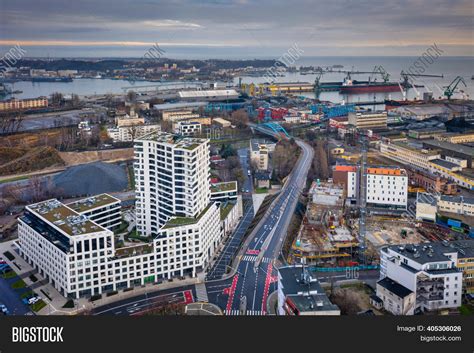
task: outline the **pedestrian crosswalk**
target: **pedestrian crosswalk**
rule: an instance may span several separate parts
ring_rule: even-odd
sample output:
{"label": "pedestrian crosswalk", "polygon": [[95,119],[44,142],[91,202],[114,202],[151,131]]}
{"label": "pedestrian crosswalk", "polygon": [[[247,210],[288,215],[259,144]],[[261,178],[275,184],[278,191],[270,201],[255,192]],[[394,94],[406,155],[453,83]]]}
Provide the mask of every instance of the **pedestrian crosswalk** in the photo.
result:
{"label": "pedestrian crosswalk", "polygon": [[[252,262],[256,262],[256,261],[258,257],[256,256],[249,255],[245,255],[244,257],[243,255],[242,261]],[[270,258],[263,257],[261,263],[269,263],[273,260]]]}
{"label": "pedestrian crosswalk", "polygon": [[[250,316],[262,316],[264,315],[263,311],[253,310],[247,310],[245,314],[245,315]],[[228,316],[235,316],[244,315],[239,311],[241,310],[225,310],[225,315]]]}
{"label": "pedestrian crosswalk", "polygon": [[208,302],[208,298],[206,286],[204,283],[199,283],[195,285],[196,291],[197,301],[200,302]]}

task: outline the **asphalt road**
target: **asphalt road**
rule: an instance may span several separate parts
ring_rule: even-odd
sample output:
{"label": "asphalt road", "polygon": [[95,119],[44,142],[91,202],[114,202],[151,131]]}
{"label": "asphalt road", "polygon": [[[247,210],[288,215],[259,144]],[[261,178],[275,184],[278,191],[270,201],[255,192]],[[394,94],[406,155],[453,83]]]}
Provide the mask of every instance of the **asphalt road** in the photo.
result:
{"label": "asphalt road", "polygon": [[206,284],[209,301],[221,307],[227,315],[239,314],[254,315],[264,315],[266,311],[266,302],[269,294],[276,290],[277,280],[277,272],[274,264],[280,253],[281,247],[298,200],[298,195],[304,186],[313,155],[312,147],[300,141],[296,141],[302,149],[301,157],[276,201],[272,204],[268,213],[257,226],[247,240],[239,254],[239,260],[234,276],[224,280],[210,282]]}

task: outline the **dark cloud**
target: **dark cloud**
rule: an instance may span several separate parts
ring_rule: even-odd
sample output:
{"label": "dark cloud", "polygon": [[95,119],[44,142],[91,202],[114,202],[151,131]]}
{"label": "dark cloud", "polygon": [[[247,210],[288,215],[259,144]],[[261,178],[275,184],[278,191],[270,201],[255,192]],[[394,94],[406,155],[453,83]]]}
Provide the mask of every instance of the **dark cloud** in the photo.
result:
{"label": "dark cloud", "polygon": [[377,0],[300,0],[295,1],[281,0],[241,1],[223,0],[192,1],[188,0],[155,1],[147,0],[84,0],[73,1],[53,0],[21,0],[11,1],[1,0],[0,11],[0,27],[1,39],[8,41],[40,41],[51,44],[56,41],[89,42],[162,42],[177,46],[205,45],[257,48],[279,52],[298,42],[308,55],[316,55],[324,51],[356,53],[362,49],[368,55],[380,54],[380,48],[397,48],[399,54],[416,55],[413,48],[422,47],[434,42],[453,46],[453,55],[472,54],[473,33],[472,29],[473,5],[472,0],[402,0],[389,2]]}

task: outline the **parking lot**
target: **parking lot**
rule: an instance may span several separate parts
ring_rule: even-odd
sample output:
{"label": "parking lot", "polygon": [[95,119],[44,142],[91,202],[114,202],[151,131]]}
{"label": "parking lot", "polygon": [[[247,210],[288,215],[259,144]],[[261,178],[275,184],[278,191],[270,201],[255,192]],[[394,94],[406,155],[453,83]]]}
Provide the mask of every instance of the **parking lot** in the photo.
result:
{"label": "parking lot", "polygon": [[25,315],[33,313],[30,309],[29,305],[22,302],[21,296],[26,294],[29,291],[27,287],[15,289],[12,288],[12,285],[20,280],[20,276],[16,276],[9,278],[3,278],[3,276],[0,276],[0,304],[5,305],[9,312],[9,315]]}

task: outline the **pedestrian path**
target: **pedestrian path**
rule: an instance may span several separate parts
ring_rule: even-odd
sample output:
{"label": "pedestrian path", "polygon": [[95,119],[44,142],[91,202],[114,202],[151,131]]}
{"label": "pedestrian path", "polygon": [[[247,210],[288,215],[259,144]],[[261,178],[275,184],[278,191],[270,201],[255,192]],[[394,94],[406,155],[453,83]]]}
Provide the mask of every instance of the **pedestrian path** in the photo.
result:
{"label": "pedestrian path", "polygon": [[[262,316],[264,315],[263,311],[253,310],[247,310],[245,315],[250,316]],[[225,312],[224,312],[226,316],[237,316],[242,315],[240,311],[241,310],[225,310]]]}
{"label": "pedestrian path", "polygon": [[195,285],[196,290],[197,300],[199,302],[207,302],[209,301],[208,298],[206,286],[204,283],[199,283]]}
{"label": "pedestrian path", "polygon": [[[257,260],[257,256],[247,255],[245,255],[242,259],[242,261],[253,262],[255,262]],[[269,263],[273,260],[270,258],[263,257],[261,263]]]}

